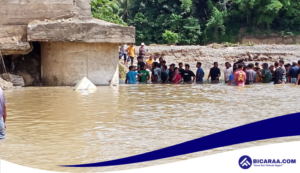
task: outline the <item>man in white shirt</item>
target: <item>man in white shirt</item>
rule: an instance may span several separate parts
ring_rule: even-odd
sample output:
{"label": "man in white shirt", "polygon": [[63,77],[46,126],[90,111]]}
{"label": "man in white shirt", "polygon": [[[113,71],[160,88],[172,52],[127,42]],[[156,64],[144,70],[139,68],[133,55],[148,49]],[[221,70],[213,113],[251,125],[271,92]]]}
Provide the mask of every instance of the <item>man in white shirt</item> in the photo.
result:
{"label": "man in white shirt", "polygon": [[224,69],[224,79],[225,83],[229,83],[230,82],[229,78],[230,76],[233,72],[233,70],[230,63],[228,62],[225,63],[226,69]]}
{"label": "man in white shirt", "polygon": [[158,63],[156,62],[155,61],[152,65],[153,73],[153,77],[152,81],[155,83],[160,83],[161,81],[161,70],[158,66]]}
{"label": "man in white shirt", "polygon": [[128,59],[126,48],[127,50],[127,45],[126,44],[122,45],[119,52],[120,52],[119,57],[119,59],[123,58],[121,57],[124,56],[124,65],[127,65],[127,57]]}

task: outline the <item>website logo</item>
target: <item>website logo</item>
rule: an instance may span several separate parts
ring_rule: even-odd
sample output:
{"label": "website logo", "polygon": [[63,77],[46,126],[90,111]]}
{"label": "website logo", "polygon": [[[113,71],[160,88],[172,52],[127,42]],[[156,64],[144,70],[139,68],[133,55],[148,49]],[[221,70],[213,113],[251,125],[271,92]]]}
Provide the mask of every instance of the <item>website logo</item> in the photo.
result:
{"label": "website logo", "polygon": [[241,157],[240,156],[239,162],[239,166],[243,169],[249,169],[250,168],[252,164],[252,160],[249,156],[245,155]]}

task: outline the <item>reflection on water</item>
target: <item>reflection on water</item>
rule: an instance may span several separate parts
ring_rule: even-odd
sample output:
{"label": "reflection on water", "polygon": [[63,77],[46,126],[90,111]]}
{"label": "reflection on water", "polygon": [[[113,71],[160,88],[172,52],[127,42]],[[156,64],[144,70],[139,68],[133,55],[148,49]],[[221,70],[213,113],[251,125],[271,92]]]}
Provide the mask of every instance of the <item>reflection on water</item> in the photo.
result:
{"label": "reflection on water", "polygon": [[[300,87],[292,85],[256,85],[239,88],[222,84],[210,85],[190,85],[186,84],[182,85],[153,85],[122,85],[118,87],[100,87],[95,91],[75,91],[70,87],[34,87],[5,91],[8,104],[7,137],[4,141],[0,141],[0,158],[14,163],[37,168],[58,171],[102,171],[132,168],[162,163],[166,163],[235,149],[241,147],[248,147],[256,145],[267,144],[262,141],[228,147],[146,163],[104,168],[64,168],[56,165],[90,163],[130,156],[154,150],[190,140],[238,126],[264,119],[300,111],[299,103],[300,99]],[[300,140],[298,137],[269,140],[270,143],[285,141]]]}

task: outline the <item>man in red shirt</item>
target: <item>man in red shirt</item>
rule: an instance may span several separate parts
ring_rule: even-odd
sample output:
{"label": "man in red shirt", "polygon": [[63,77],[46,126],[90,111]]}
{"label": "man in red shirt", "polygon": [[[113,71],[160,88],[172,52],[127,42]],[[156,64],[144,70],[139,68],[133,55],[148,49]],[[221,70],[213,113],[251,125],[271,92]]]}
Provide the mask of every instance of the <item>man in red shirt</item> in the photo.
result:
{"label": "man in red shirt", "polygon": [[230,85],[234,82],[236,82],[236,85],[239,86],[244,86],[245,83],[247,78],[246,75],[246,74],[243,70],[243,65],[241,64],[238,65],[238,69],[235,73],[234,76],[234,80],[229,83],[228,85]]}

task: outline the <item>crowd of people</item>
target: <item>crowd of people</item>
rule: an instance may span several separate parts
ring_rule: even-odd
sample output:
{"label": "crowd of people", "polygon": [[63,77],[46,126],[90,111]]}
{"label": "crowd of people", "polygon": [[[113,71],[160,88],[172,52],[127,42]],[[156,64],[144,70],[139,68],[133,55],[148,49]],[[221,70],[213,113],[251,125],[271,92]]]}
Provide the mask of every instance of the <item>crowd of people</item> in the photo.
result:
{"label": "crowd of people", "polygon": [[[202,62],[197,62],[196,66],[197,68],[196,74],[190,70],[190,64],[185,64],[183,69],[183,63],[179,62],[178,67],[173,63],[168,66],[165,60],[161,57],[151,56],[145,60],[145,55],[146,51],[144,43],[142,43],[137,58],[137,67],[133,66],[133,63],[135,55],[135,49],[132,43],[129,48],[120,47],[120,60],[123,56],[125,65],[130,61],[129,71],[126,75],[126,79],[125,83],[128,84],[142,83],[147,83],[149,80],[153,83],[195,83],[193,82],[203,83],[205,77],[205,73],[201,66]],[[283,59],[271,65],[264,63],[260,66],[258,62],[254,64],[252,63],[246,64],[241,60],[232,65],[228,62],[225,63],[225,69],[223,70],[224,76],[224,81],[230,85],[244,86],[245,85],[251,85],[255,83],[268,83],[281,84],[292,83],[300,86],[300,60],[291,64],[285,64]],[[214,62],[213,66],[209,71],[207,78],[207,80],[211,80],[211,83],[219,83],[221,74],[221,71],[218,66],[218,62]]]}

